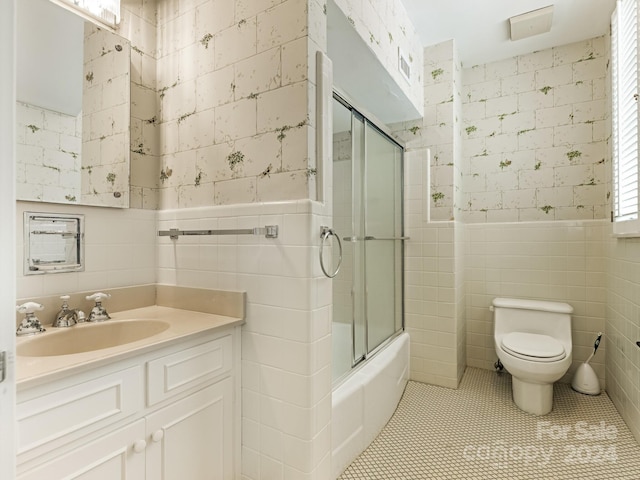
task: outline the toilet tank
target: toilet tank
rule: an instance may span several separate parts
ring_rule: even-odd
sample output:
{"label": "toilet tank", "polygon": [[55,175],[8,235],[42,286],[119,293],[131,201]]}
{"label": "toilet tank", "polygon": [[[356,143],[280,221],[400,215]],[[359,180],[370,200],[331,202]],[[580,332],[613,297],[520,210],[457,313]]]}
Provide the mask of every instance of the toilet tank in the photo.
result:
{"label": "toilet tank", "polygon": [[549,335],[557,339],[571,340],[571,315],[573,308],[568,303],[508,298],[495,298],[492,303],[492,309],[494,313],[494,329],[496,336],[514,331]]}

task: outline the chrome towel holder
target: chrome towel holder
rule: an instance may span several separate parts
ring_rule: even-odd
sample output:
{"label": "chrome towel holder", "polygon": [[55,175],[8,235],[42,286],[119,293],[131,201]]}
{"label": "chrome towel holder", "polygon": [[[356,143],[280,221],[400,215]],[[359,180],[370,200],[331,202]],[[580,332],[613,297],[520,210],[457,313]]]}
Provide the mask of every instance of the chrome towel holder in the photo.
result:
{"label": "chrome towel holder", "polygon": [[[334,230],[329,227],[325,226],[321,226],[320,236],[321,238],[319,254],[319,257],[321,269],[325,276],[329,278],[334,278],[338,273],[340,269],[342,262],[342,246],[340,238]],[[336,267],[334,272],[331,274],[328,273],[324,265],[323,254],[323,248],[325,242],[331,235],[337,240],[339,248],[339,254],[338,263]]]}
{"label": "chrome towel holder", "polygon": [[176,228],[172,228],[168,230],[162,230],[158,232],[158,236],[168,236],[173,240],[177,240],[179,236],[206,235],[263,235],[267,238],[278,238],[279,229],[278,225],[268,225],[262,228],[233,229],[219,230],[181,230]]}

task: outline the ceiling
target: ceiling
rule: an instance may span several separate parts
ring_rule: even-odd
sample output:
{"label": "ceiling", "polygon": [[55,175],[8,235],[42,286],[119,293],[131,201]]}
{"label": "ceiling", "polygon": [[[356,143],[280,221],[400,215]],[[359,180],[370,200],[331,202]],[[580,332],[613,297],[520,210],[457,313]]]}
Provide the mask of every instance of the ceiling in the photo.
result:
{"label": "ceiling", "polygon": [[[464,67],[487,63],[556,46],[563,45],[599,36],[608,32],[611,14],[615,6],[615,0],[416,0],[402,0],[424,46],[433,45],[454,37],[461,62]],[[548,6],[555,5],[551,32],[511,42],[508,20],[510,17]]]}

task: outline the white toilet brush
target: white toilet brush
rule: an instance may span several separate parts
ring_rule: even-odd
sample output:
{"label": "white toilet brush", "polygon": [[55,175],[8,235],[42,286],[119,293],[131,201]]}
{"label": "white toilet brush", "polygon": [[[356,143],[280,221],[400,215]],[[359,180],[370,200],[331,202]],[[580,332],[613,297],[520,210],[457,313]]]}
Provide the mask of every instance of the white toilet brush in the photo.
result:
{"label": "white toilet brush", "polygon": [[593,395],[599,395],[601,392],[598,378],[595,372],[589,363],[597,351],[603,333],[599,332],[594,344],[594,350],[585,362],[578,367],[572,381],[572,388],[576,391],[584,394]]}

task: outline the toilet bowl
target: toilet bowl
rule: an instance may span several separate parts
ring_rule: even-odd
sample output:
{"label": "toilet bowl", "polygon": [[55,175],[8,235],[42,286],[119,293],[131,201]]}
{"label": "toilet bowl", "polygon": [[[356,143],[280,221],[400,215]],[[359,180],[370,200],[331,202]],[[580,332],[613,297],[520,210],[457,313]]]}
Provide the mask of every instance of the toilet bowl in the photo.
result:
{"label": "toilet bowl", "polygon": [[491,308],[494,315],[494,333],[495,349],[501,363],[512,376],[512,389],[514,402],[521,410],[536,415],[545,415],[553,409],[553,383],[560,379],[567,371],[571,364],[572,345],[571,336],[571,315],[573,308],[566,303],[506,298],[494,298]]}

